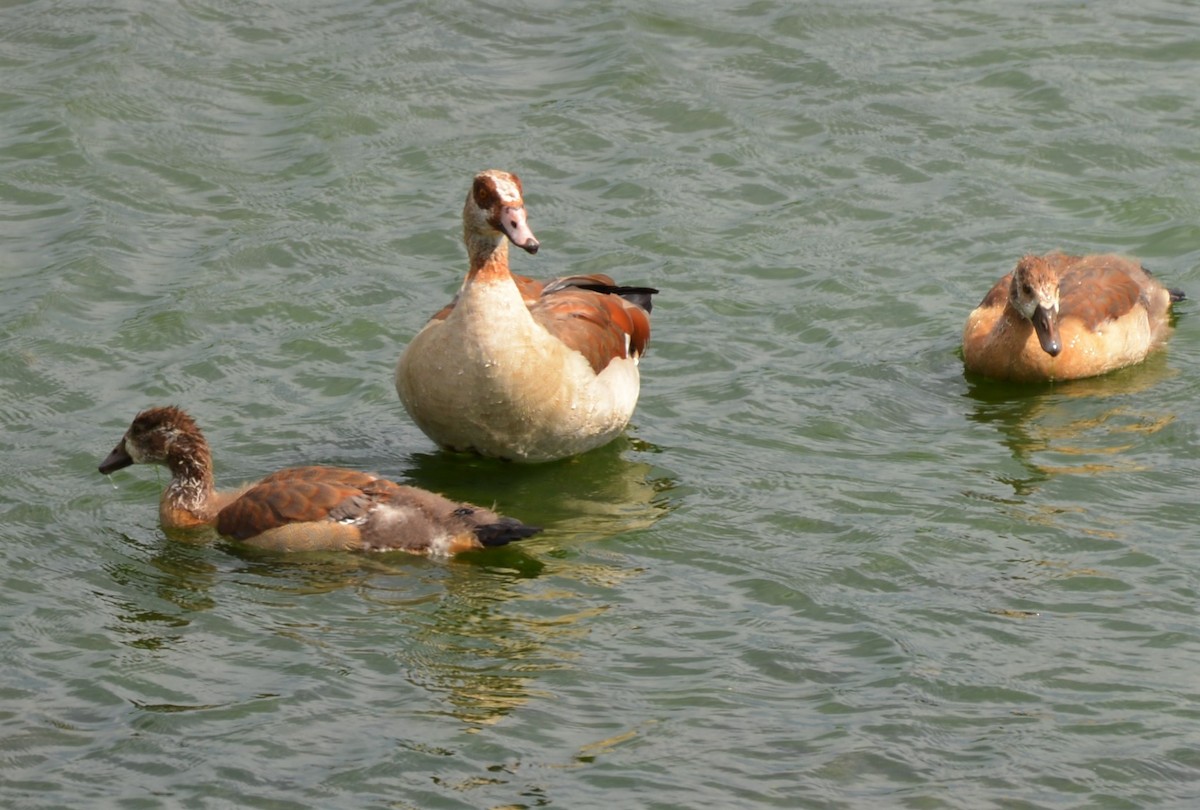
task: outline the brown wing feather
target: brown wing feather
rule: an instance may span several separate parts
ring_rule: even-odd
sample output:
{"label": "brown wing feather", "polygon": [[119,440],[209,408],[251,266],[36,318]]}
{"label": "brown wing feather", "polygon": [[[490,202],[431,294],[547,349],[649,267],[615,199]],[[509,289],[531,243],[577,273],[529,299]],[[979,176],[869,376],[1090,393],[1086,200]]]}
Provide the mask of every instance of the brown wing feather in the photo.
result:
{"label": "brown wing feather", "polygon": [[260,479],[256,484],[263,484],[273,482],[296,481],[316,481],[333,484],[340,484],[348,486],[367,486],[377,481],[385,480],[374,474],[344,468],[313,465],[299,467],[285,468]]}
{"label": "brown wing feather", "polygon": [[398,485],[366,473],[329,467],[303,467],[283,470],[265,477],[218,513],[216,527],[220,534],[239,540],[246,540],[269,530],[294,523],[352,519],[366,511],[374,499],[392,491]]}
{"label": "brown wing feather", "polygon": [[[1059,270],[1060,318],[1077,317],[1091,332],[1107,321],[1114,320],[1133,310],[1143,296],[1142,279],[1149,280],[1138,265],[1118,257],[1101,255],[1081,258],[1063,257],[1072,260],[1066,267]],[[1135,278],[1135,273],[1143,278]]]}
{"label": "brown wing feather", "polygon": [[623,307],[631,320],[632,328],[630,335],[631,350],[638,356],[643,355],[648,347],[650,336],[650,322],[648,313],[639,306],[620,298]]}
{"label": "brown wing feather", "polygon": [[529,309],[535,320],[566,345],[582,353],[597,374],[614,359],[628,357],[632,353],[639,355],[644,352],[649,339],[649,319],[641,308],[617,296],[568,287],[542,298]]}

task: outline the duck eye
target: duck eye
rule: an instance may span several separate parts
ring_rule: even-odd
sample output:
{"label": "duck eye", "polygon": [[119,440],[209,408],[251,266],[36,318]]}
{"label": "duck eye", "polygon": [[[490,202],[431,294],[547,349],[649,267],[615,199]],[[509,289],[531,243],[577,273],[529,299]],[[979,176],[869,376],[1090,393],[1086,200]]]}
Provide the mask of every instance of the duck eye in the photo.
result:
{"label": "duck eye", "polygon": [[494,190],[485,180],[479,179],[474,184],[472,193],[477,206],[484,210],[490,210],[499,199]]}

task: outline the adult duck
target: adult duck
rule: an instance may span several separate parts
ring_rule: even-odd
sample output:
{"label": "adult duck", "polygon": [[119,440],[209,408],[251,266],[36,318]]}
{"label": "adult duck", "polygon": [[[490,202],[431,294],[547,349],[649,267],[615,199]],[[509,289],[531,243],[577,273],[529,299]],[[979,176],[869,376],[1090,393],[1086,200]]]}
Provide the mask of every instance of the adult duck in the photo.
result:
{"label": "adult duck", "polygon": [[650,338],[651,288],[618,286],[608,275],[571,276],[542,283],[509,271],[508,242],[530,254],[540,247],[528,224],[521,182],[515,174],[491,169],[477,175],[463,207],[463,234],[469,261],[468,275],[454,301],[433,316],[402,353],[395,372],[396,391],[412,419],[434,441],[443,448],[522,462],[543,462],[571,456],[607,444],[628,425],[638,399],[640,384],[638,365]]}
{"label": "adult duck", "polygon": [[963,332],[963,353],[966,370],[996,379],[1023,382],[1067,380],[1092,376],[1140,362],[1169,335],[1171,302],[1183,299],[1183,292],[1168,290],[1156,281],[1138,262],[1116,255],[1072,256],[1056,252],[1041,256],[1028,255],[1019,260],[1014,270],[999,280],[968,318]]}
{"label": "adult duck", "polygon": [[210,447],[193,418],[177,407],[155,407],[139,413],[112,452],[98,466],[106,475],[135,463],[166,465],[172,476],[160,498],[160,522],[167,531],[213,526],[219,534],[255,547],[279,551],[343,550],[396,551],[438,556],[501,545],[533,535],[540,530],[482,508],[453,501],[432,492],[395,483],[375,475],[343,468],[312,466],[284,469],[237,490],[220,491],[215,488]]}

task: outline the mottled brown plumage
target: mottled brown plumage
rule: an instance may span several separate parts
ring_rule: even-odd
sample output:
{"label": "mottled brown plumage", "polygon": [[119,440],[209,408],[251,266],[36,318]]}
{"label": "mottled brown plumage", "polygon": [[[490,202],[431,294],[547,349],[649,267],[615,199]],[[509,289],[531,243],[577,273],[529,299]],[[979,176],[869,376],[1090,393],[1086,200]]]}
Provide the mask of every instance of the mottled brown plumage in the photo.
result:
{"label": "mottled brown plumage", "polygon": [[509,271],[508,242],[534,254],[540,247],[527,224],[520,181],[513,173],[490,170],[477,175],[463,210],[464,238],[469,254],[469,273],[456,299],[437,313],[404,351],[396,368],[396,386],[400,398],[418,426],[443,447],[522,461],[546,461],[579,453],[608,442],[627,425],[636,404],[639,387],[637,364],[649,343],[652,287],[622,287],[604,274],[573,276],[542,282]]}
{"label": "mottled brown plumage", "polygon": [[963,351],[966,370],[997,379],[1027,382],[1074,379],[1096,375],[1142,361],[1149,352],[1166,340],[1170,330],[1169,318],[1171,302],[1183,296],[1166,290],[1136,262],[1116,255],[1069,256],[1058,252],[1045,255],[1023,257],[1013,271],[999,280],[969,316],[963,334]]}
{"label": "mottled brown plumage", "polygon": [[311,466],[284,469],[271,474],[256,483],[231,492],[218,492],[213,485],[210,448],[192,418],[176,407],[143,410],[99,468],[105,475],[134,463],[165,464],[173,475],[160,500],[160,518],[165,529],[186,529],[213,525],[219,534],[261,548],[283,551],[324,550],[402,551],[439,556],[503,544],[532,535],[539,530],[493,512],[371,474],[342,468]]}

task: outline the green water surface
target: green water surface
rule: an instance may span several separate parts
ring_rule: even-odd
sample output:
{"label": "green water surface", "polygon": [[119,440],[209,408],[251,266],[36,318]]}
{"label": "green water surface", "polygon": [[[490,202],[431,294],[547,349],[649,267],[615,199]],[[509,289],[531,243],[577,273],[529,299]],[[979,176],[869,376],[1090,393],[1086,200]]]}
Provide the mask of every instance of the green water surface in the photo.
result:
{"label": "green water surface", "polygon": [[[1200,7],[1188,2],[511,2],[27,1],[0,4],[0,795],[13,808],[1184,808],[1200,803],[1200,649],[1196,505],[1200,320],[1184,301],[1170,345],[1141,366],[1081,383],[1020,388],[964,378],[957,345],[967,313],[1022,253],[1058,250],[1133,254],[1170,285],[1200,298]],[[530,468],[439,453],[405,416],[391,384],[400,349],[457,288],[466,269],[458,216],[472,174],[490,166],[519,172],[540,253],[512,257],[517,271],[538,276],[599,272],[660,289],[639,409],[625,438],[581,458]],[[142,466],[103,479],[95,468],[140,408],[184,405],[204,427],[228,485],[298,462],[365,468],[496,508],[547,529],[521,545],[444,563],[393,555],[272,556],[163,536],[154,505],[166,477]]]}

